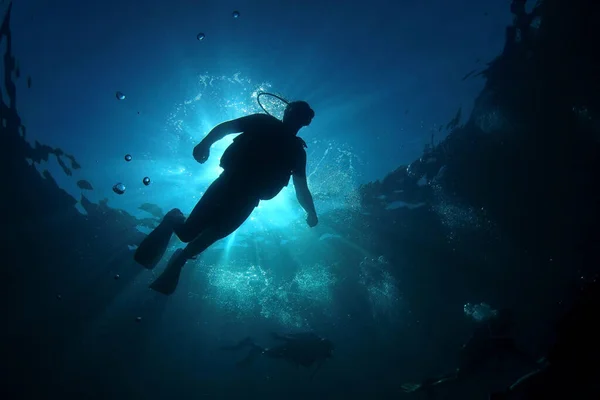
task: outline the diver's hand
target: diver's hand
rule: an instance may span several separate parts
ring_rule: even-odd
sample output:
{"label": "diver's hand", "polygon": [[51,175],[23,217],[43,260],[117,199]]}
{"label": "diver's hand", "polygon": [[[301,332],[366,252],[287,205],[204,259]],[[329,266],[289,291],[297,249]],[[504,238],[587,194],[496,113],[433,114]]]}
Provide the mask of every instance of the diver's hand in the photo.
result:
{"label": "diver's hand", "polygon": [[210,155],[210,145],[209,145],[203,141],[202,140],[199,144],[194,147],[193,154],[194,159],[199,163],[203,163],[206,162]]}
{"label": "diver's hand", "polygon": [[315,227],[318,223],[318,218],[316,214],[317,213],[309,213],[306,221],[310,228]]}
{"label": "diver's hand", "polygon": [[422,386],[421,384],[409,383],[407,384],[403,384],[401,387],[403,391],[407,393],[411,393],[416,391],[422,388]]}

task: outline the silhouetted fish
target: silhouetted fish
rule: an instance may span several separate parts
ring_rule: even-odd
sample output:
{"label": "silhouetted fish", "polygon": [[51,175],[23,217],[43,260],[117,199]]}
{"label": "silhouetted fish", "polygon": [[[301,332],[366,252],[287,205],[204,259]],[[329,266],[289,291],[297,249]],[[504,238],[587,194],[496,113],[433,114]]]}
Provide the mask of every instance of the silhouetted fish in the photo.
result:
{"label": "silhouetted fish", "polygon": [[165,216],[161,208],[157,205],[149,203],[145,203],[138,207],[138,208],[149,213],[155,217],[159,219],[161,219]]}
{"label": "silhouetted fish", "polygon": [[91,184],[86,180],[80,180],[77,182],[77,186],[81,189],[86,190],[93,190],[93,188]]}
{"label": "silhouetted fish", "polygon": [[463,77],[462,80],[463,81],[465,80],[474,74],[477,70],[472,70]]}

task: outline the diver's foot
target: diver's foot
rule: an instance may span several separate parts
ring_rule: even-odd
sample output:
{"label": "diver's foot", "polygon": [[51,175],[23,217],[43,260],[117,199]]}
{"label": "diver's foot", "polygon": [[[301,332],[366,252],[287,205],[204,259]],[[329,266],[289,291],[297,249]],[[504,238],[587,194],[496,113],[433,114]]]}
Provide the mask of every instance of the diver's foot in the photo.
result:
{"label": "diver's foot", "polygon": [[176,225],[181,224],[185,222],[185,217],[179,208],[174,208],[167,213],[164,218],[165,221],[169,221]]}
{"label": "diver's foot", "polygon": [[171,257],[167,266],[161,274],[149,287],[154,290],[162,294],[167,295],[173,294],[177,287],[182,268],[188,260],[183,249],[177,249]]}

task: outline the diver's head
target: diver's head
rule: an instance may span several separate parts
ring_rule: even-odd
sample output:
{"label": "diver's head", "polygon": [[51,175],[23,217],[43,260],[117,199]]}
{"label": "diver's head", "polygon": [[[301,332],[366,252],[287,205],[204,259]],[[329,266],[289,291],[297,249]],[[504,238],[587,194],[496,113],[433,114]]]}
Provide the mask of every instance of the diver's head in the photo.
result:
{"label": "diver's head", "polygon": [[315,115],[314,111],[311,108],[307,102],[303,101],[294,101],[289,103],[288,103],[284,111],[283,120],[284,123],[298,130],[301,128],[310,124]]}

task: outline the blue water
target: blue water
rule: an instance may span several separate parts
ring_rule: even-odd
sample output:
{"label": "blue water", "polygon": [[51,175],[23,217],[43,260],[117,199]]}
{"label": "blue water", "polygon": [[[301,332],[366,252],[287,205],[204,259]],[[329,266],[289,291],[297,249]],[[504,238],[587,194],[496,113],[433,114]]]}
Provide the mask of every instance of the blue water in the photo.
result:
{"label": "blue water", "polygon": [[[454,116],[460,106],[467,117],[484,82],[478,77],[461,80],[470,70],[481,69],[501,52],[510,15],[506,3],[489,0],[340,2],[331,0],[299,2],[267,1],[160,1],[107,0],[102,2],[21,0],[13,7],[13,46],[23,74],[34,77],[31,90],[22,79],[18,81],[19,111],[31,142],[36,140],[75,155],[82,168],[69,177],[63,174],[54,158],[36,167],[50,170],[60,186],[79,200],[82,191],[75,182],[86,178],[95,189],[84,194],[95,203],[108,198],[108,204],[141,218],[150,216],[138,207],[145,202],[158,205],[165,212],[176,206],[187,214],[220,171],[218,159],[233,137],[228,137],[212,147],[210,161],[200,166],[191,156],[193,147],[219,122],[260,111],[255,96],[260,91],[273,91],[291,100],[307,100],[317,113],[311,125],[298,134],[308,143],[308,181],[319,213],[359,208],[358,187],[418,158],[426,144],[444,138],[437,130]],[[249,376],[230,375],[235,359],[222,356],[215,348],[250,335],[266,336],[270,330],[318,329],[340,341],[337,369],[328,382],[339,385],[367,373],[351,362],[366,339],[392,343],[389,326],[398,326],[409,316],[410,306],[402,301],[402,282],[390,274],[388,261],[362,248],[354,248],[362,261],[350,267],[340,264],[339,244],[353,246],[327,224],[309,230],[291,184],[270,202],[263,202],[237,232],[220,242],[184,273],[184,287],[167,301],[146,289],[157,272],[141,271],[68,351],[64,368],[92,364],[99,377],[120,375],[123,398],[166,398],[173,394],[232,396],[229,379],[264,396],[273,380],[290,390],[301,390],[306,381],[297,379],[296,373],[259,364]],[[278,116],[282,111],[280,103],[268,102],[268,109]],[[117,195],[111,188],[118,182],[126,186],[125,194]],[[135,359],[122,359],[130,340]],[[352,303],[353,297],[363,299],[366,307]],[[382,371],[375,357],[371,371]],[[140,266],[116,266],[110,277],[121,269]],[[142,317],[142,324],[131,323],[136,315]],[[111,258],[110,250],[96,258]],[[152,180],[147,186],[141,182],[145,176]],[[390,208],[416,205],[392,204]],[[377,360],[388,361],[382,352]],[[394,381],[391,370],[386,382]],[[118,101],[118,90],[126,96]]]}

